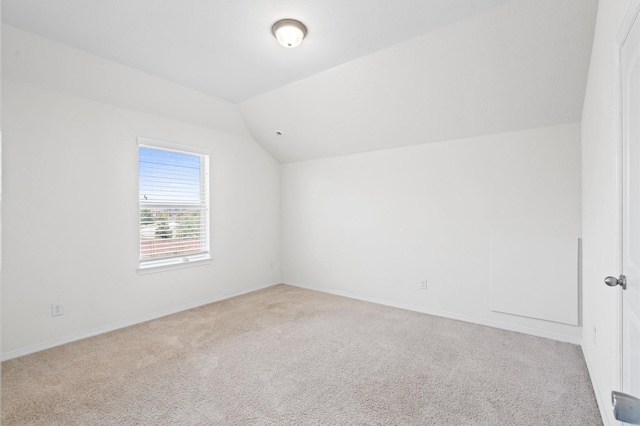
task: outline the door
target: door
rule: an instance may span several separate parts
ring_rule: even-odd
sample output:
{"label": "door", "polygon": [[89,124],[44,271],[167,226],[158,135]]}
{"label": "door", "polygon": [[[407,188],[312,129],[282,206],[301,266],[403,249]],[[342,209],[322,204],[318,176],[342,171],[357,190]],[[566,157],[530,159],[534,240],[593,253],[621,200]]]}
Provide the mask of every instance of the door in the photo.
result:
{"label": "door", "polygon": [[[620,330],[621,352],[621,378],[622,392],[633,397],[640,397],[640,19],[638,15],[640,8],[640,1],[633,1],[618,35],[619,57],[619,95],[621,158],[620,157],[621,186],[621,275],[614,283],[610,279],[606,284],[619,286],[622,293]],[[616,412],[617,418],[632,424],[640,424],[638,413],[640,401],[618,394],[614,394],[614,406],[617,401]]]}

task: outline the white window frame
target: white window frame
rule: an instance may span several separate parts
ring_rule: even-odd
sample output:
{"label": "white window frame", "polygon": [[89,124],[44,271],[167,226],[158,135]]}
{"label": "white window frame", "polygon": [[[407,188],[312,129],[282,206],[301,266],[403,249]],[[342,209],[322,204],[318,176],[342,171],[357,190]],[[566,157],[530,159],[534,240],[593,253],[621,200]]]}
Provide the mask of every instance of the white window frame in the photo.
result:
{"label": "white window frame", "polygon": [[[179,269],[210,264],[212,261],[210,249],[210,200],[209,187],[210,183],[209,164],[209,150],[203,148],[184,145],[142,137],[137,137],[137,145],[138,189],[136,196],[138,203],[137,227],[138,231],[138,258],[139,262],[138,273],[143,274],[161,272],[167,270]],[[144,203],[139,199],[140,187],[140,160],[139,153],[141,147],[182,153],[201,156],[201,172],[200,177],[203,190],[203,200],[199,205],[204,205],[202,220],[205,224],[204,240],[201,244],[201,252],[196,254],[162,258],[142,260],[141,253],[140,215],[143,208],[168,206],[174,207],[187,206],[189,204],[157,203]]]}

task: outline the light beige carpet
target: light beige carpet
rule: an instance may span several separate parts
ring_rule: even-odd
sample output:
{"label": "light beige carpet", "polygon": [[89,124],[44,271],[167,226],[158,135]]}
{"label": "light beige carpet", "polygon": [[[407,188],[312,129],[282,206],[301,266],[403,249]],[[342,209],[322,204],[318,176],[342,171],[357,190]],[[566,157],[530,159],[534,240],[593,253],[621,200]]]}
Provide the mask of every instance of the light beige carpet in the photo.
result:
{"label": "light beige carpet", "polygon": [[283,285],[277,286],[5,362],[2,366],[2,425],[424,425],[602,425],[579,346],[426,315]]}

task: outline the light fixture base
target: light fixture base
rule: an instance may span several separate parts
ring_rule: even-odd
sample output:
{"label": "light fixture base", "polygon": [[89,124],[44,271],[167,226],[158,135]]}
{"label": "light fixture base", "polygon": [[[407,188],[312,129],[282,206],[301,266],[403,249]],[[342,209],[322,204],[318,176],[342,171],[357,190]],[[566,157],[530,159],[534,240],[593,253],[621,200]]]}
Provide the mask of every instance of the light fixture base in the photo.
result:
{"label": "light fixture base", "polygon": [[293,48],[299,45],[306,36],[307,34],[307,27],[299,21],[291,19],[284,19],[275,23],[272,28],[272,33],[281,45],[288,48]]}

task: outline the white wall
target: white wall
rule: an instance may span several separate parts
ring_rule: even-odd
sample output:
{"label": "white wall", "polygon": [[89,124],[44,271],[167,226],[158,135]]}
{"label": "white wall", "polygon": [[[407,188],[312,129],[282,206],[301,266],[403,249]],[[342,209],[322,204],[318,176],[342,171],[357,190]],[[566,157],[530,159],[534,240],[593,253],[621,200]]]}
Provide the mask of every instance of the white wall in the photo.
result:
{"label": "white wall", "polygon": [[582,126],[583,238],[584,332],[583,347],[605,421],[614,423],[610,402],[610,391],[618,389],[616,367],[617,354],[615,334],[616,312],[616,300],[619,296],[619,290],[609,288],[602,283],[605,276],[619,274],[619,268],[616,256],[617,214],[616,162],[615,73],[616,35],[628,5],[628,0],[600,0],[588,81],[583,112]]}
{"label": "white wall", "polygon": [[[212,98],[192,101],[193,92],[151,77],[148,83],[140,72],[111,63],[96,74],[78,77],[77,88],[73,83],[73,69],[86,70],[96,57],[20,32],[13,32],[3,45],[5,70],[2,101],[4,157],[3,220],[3,349],[5,358],[208,301],[280,282],[279,263],[279,164],[250,138],[214,128],[217,117],[204,124],[177,119],[188,109],[197,108],[199,117],[218,114],[240,120],[235,106]],[[137,137],[142,136],[211,149],[211,229],[213,261],[210,265],[147,275],[138,275],[137,180]],[[127,107],[132,84],[150,83],[164,113],[144,113],[144,101],[131,110]],[[92,84],[108,85],[110,101],[83,98],[81,94],[102,92]],[[52,318],[49,305],[54,302],[64,303],[64,316]],[[55,67],[59,80],[46,71]]]}
{"label": "white wall", "polygon": [[[577,269],[577,240],[580,235],[580,124],[573,124],[450,141],[341,157],[286,164],[282,166],[282,206],[283,282],[291,284],[332,291],[439,314],[576,342],[580,341],[581,327],[494,312],[490,308],[490,236],[496,232],[565,236],[572,236],[576,243],[575,262],[568,267]],[[422,279],[428,279],[428,291],[418,289]],[[539,265],[539,259],[530,258],[531,265]]]}
{"label": "white wall", "polygon": [[[2,123],[1,102],[0,104],[0,354],[2,354],[2,303],[3,299],[1,290],[3,286],[2,285],[2,186],[2,162]],[[2,36],[0,33],[0,56],[2,52]],[[0,80],[0,98],[2,93],[2,88],[1,77]],[[1,8],[0,6],[0,23],[1,21]],[[0,402],[0,411],[1,409],[1,400]],[[1,385],[0,387],[0,395],[1,393]],[[0,72],[0,78],[1,76],[1,70]]]}

